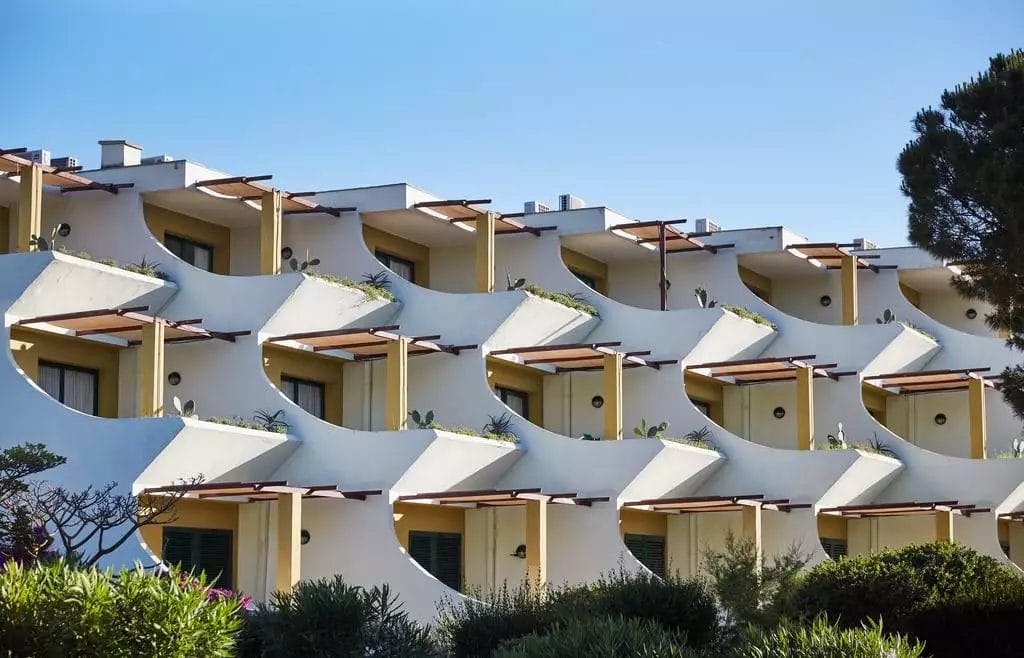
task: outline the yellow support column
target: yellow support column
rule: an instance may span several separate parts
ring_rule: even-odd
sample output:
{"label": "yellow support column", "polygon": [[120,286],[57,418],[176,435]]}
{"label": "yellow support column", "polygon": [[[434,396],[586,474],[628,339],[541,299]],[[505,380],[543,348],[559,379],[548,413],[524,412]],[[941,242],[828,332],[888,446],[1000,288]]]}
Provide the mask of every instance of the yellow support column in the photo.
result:
{"label": "yellow support column", "polygon": [[289,592],[299,580],[301,571],[301,493],[279,493],[277,500],[277,552],[275,586],[275,591]]}
{"label": "yellow support column", "polygon": [[527,586],[536,593],[541,593],[545,591],[547,582],[547,500],[527,500],[525,508],[526,514],[526,568]]}
{"label": "yellow support column", "polygon": [[843,325],[858,325],[859,310],[858,293],[858,264],[856,256],[849,255],[841,257],[842,300]]}
{"label": "yellow support column", "polygon": [[142,326],[142,342],[139,356],[140,388],[140,395],[139,412],[141,417],[158,417],[163,416],[164,399],[164,346],[165,324],[158,319],[151,323]]}
{"label": "yellow support column", "polygon": [[814,419],[813,386],[814,372],[812,366],[798,366],[796,370],[796,384],[797,388],[796,413],[797,435],[797,448],[801,450],[814,450]]}
{"label": "yellow support column", "polygon": [[489,211],[477,218],[475,225],[476,234],[475,251],[475,276],[477,292],[492,292],[494,288],[495,250],[495,230],[496,214]]}
{"label": "yellow support column", "polygon": [[603,440],[618,440],[623,438],[623,389],[622,376],[623,354],[617,352],[612,354],[606,354],[603,358],[603,371],[604,427]]}
{"label": "yellow support column", "polygon": [[761,504],[743,505],[742,512],[742,536],[743,540],[751,542],[754,548],[757,568],[760,569],[763,557],[762,508]]}
{"label": "yellow support column", "polygon": [[952,510],[946,510],[938,509],[935,514],[936,531],[935,540],[939,541],[954,542],[954,523]]}
{"label": "yellow support column", "polygon": [[971,373],[968,386],[969,400],[970,438],[970,457],[977,459],[985,459],[987,455],[987,429],[985,391],[985,382],[979,376]]}
{"label": "yellow support column", "polygon": [[17,240],[16,251],[21,252],[35,251],[36,247],[30,244],[33,235],[39,236],[41,232],[42,176],[42,166],[35,164],[24,166],[19,169],[20,183],[17,222]]}
{"label": "yellow support column", "polygon": [[386,430],[402,430],[407,429],[408,408],[407,394],[408,373],[408,338],[401,337],[388,343],[386,359]]}
{"label": "yellow support column", "polygon": [[260,246],[260,274],[279,274],[281,270],[282,228],[282,203],[280,190],[274,189],[263,193],[261,201]]}

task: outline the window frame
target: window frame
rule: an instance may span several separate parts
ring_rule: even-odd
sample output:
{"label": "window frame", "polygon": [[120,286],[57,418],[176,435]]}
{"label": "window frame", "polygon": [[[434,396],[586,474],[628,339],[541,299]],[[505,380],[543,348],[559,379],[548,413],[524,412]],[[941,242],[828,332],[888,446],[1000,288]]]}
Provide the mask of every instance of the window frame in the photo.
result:
{"label": "window frame", "polygon": [[375,249],[374,256],[379,262],[401,278],[405,279],[393,269],[392,264],[397,263],[408,267],[410,276],[406,280],[414,283],[416,279],[416,263],[413,261],[380,249]]}
{"label": "window frame", "polygon": [[[623,536],[623,542],[630,554],[648,569],[660,577],[665,577],[667,553],[666,555],[667,542],[665,536],[640,533],[625,533]],[[660,569],[655,569],[647,563],[645,555],[639,555],[630,547],[630,543],[640,541],[642,546],[641,553],[646,553],[646,546],[653,543],[660,544],[661,556],[661,562]]]}
{"label": "window frame", "polygon": [[195,569],[199,567],[196,559],[200,551],[199,540],[203,535],[219,535],[229,537],[226,564],[226,569],[214,578],[213,574],[207,573],[208,583],[220,588],[231,589],[233,585],[233,573],[235,566],[235,539],[233,530],[220,528],[200,528],[163,525],[161,529],[161,561],[170,564],[180,564],[185,567],[184,562],[168,563],[166,558],[167,536],[167,531],[177,532],[190,535],[192,544],[190,548],[191,554],[189,569]]}
{"label": "window frame", "polygon": [[524,418],[529,418],[530,406],[530,394],[523,390],[501,385],[495,385],[494,389],[495,393],[502,403],[508,407],[507,396],[511,395],[522,398],[522,406],[523,410],[520,415]]}
{"label": "window frame", "polygon": [[[204,271],[213,272],[214,266],[215,250],[215,246],[211,244],[202,242],[192,238],[170,232],[165,232],[164,239],[164,246],[174,255],[181,260],[199,269],[205,269],[196,265],[194,254],[197,247],[205,250],[209,252],[210,269]],[[182,253],[177,253],[168,242],[175,239],[180,244]],[[191,261],[185,258],[184,253],[184,247],[190,247],[194,253]]]}
{"label": "window frame", "polygon": [[[305,378],[282,374],[281,377],[281,389],[287,398],[308,413],[317,417],[322,420],[326,420],[326,383]],[[296,399],[298,391],[297,385],[314,386],[318,388],[320,393],[320,408],[319,413],[315,414],[300,406]],[[291,397],[286,389],[289,384],[295,385],[295,398]]]}
{"label": "window frame", "polygon": [[[410,530],[408,536],[409,556],[432,576],[447,586],[462,593],[462,587],[464,562],[464,539],[462,534],[450,532]],[[454,587],[449,583],[442,580],[440,575],[438,547],[442,538],[452,539],[457,537],[458,543],[457,567],[458,577],[458,586]],[[430,540],[430,564],[422,564],[412,553],[413,538],[425,538]]]}
{"label": "window frame", "polygon": [[597,278],[593,276],[583,273],[576,269],[569,267],[570,273],[574,275],[579,281],[592,290],[596,292],[597,290]]}
{"label": "window frame", "polygon": [[[830,559],[835,560],[847,557],[849,548],[847,539],[826,537],[819,537],[819,540],[825,553],[829,556]],[[841,553],[837,552],[841,547]],[[835,556],[833,553],[837,553]]]}
{"label": "window frame", "polygon": [[[60,382],[59,397],[53,398],[72,409],[65,401],[65,374],[68,370],[86,374],[91,375],[93,384],[93,410],[90,415],[99,417],[99,399],[100,395],[99,374],[99,370],[70,364],[40,359],[37,364],[38,369],[45,367],[54,368],[60,370]],[[40,373],[38,377],[41,381],[42,377]]]}

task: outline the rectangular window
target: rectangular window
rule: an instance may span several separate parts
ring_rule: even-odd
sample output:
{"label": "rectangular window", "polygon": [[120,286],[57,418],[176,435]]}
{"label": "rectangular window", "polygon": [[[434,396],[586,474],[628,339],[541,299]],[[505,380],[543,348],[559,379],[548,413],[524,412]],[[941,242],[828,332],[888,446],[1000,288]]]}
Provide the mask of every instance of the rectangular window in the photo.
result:
{"label": "rectangular window", "polygon": [[404,279],[410,281],[414,281],[415,277],[415,265],[412,261],[405,259],[377,250],[374,255],[380,263],[392,270],[395,274]]}
{"label": "rectangular window", "polygon": [[711,405],[707,402],[690,397],[689,399],[691,402],[701,413],[710,418],[711,416]]}
{"label": "rectangular window", "polygon": [[461,544],[462,538],[460,534],[417,531],[409,531],[409,554],[421,566],[445,585],[457,591],[461,591],[461,575],[462,565]]}
{"label": "rectangular window", "polygon": [[495,391],[500,400],[513,411],[526,419],[529,413],[529,403],[528,394],[520,391],[500,386],[496,386]]}
{"label": "rectangular window", "polygon": [[67,406],[84,413],[98,416],[98,385],[99,375],[98,371],[64,364],[40,361],[38,366],[40,387],[51,396]]}
{"label": "rectangular window", "polygon": [[663,577],[665,573],[665,538],[657,535],[627,534],[624,537],[624,542],[627,548],[637,560],[655,574]]}
{"label": "rectangular window", "polygon": [[184,261],[198,268],[208,271],[212,271],[213,257],[213,246],[182,237],[170,234],[165,234],[165,246],[169,251]]}
{"label": "rectangular window", "polygon": [[589,288],[596,291],[596,278],[586,275],[575,270],[570,268],[570,272],[581,282]]}
{"label": "rectangular window", "polygon": [[163,526],[161,557],[166,564],[179,565],[184,571],[205,572],[209,583],[215,583],[218,588],[232,588],[232,572],[233,538],[230,530],[184,528]]}
{"label": "rectangular window", "polygon": [[834,560],[847,556],[848,550],[847,540],[843,539],[825,538],[820,538],[822,546],[827,555]]}
{"label": "rectangular window", "polygon": [[309,413],[321,419],[325,419],[324,394],[325,388],[323,383],[285,376],[281,377],[282,390],[288,398]]}

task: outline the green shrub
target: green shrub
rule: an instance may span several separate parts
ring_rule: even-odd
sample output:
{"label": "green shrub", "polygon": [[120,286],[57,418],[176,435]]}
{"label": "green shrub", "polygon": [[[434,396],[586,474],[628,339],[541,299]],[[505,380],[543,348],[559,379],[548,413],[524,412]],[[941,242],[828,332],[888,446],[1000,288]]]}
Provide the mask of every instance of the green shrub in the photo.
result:
{"label": "green shrub", "polygon": [[732,305],[722,304],[721,307],[726,310],[740,317],[770,328],[774,330],[777,326],[760,314],[744,307]]}
{"label": "green shrub", "polygon": [[923,655],[925,647],[921,643],[899,635],[883,635],[882,625],[875,622],[868,622],[861,628],[842,629],[837,625],[832,625],[824,617],[818,617],[808,625],[783,624],[771,629],[751,627],[744,642],[734,653],[735,658],[916,658]]}
{"label": "green shrub", "polygon": [[582,656],[599,658],[625,656],[642,656],[650,658],[684,658],[697,657],[697,653],[685,646],[682,638],[662,628],[652,621],[619,617],[584,616],[557,623],[543,634],[534,633],[505,643],[491,655],[495,658],[559,658],[571,656]]}
{"label": "green shrub", "polygon": [[1012,588],[1018,577],[995,559],[955,543],[935,542],[821,563],[802,577],[794,589],[788,608],[795,617],[810,618],[821,612],[847,626],[855,626],[865,619],[881,619],[891,626],[898,624],[903,617],[927,605],[991,590]]}
{"label": "green shrub", "polygon": [[241,623],[239,602],[215,595],[201,580],[151,576],[140,569],[123,571],[119,574],[95,569],[76,569],[61,560],[51,564],[25,568],[10,561],[0,571],[0,645],[7,656],[98,656],[113,657],[158,656],[163,657],[234,656],[235,635]]}
{"label": "green shrub", "polygon": [[599,317],[597,309],[587,301],[585,297],[577,293],[561,292],[554,292],[548,291],[534,284],[528,284],[523,289],[536,296],[562,305],[589,315],[593,317]]}
{"label": "green shrub", "polygon": [[313,656],[347,656],[414,657],[435,655],[428,629],[411,620],[387,585],[367,590],[361,587],[346,585],[340,575],[330,580],[300,581],[291,592],[275,592],[272,605],[257,604],[256,609],[248,614],[239,641],[238,655],[243,657],[294,658]]}
{"label": "green shrub", "polygon": [[539,631],[543,632],[557,621],[556,609],[559,601],[568,592],[570,588],[557,589],[551,588],[545,597],[536,596],[526,585],[511,589],[504,585],[488,594],[476,594],[476,598],[458,601],[446,600],[441,603],[436,631],[439,642],[449,655],[459,658],[482,658],[490,655],[504,640],[517,638]]}

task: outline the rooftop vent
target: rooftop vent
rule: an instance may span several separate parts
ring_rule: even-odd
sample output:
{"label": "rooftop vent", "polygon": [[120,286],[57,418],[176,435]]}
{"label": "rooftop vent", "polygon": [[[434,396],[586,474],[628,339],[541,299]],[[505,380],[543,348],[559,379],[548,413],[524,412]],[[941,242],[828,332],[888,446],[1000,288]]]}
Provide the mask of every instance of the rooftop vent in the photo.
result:
{"label": "rooftop vent", "polygon": [[550,211],[550,207],[547,205],[538,201],[528,201],[524,203],[524,214],[536,214]]}
{"label": "rooftop vent", "polygon": [[142,147],[131,143],[125,140],[100,140],[99,143],[101,147],[101,168],[121,167],[139,165],[141,162]]}
{"label": "rooftop vent", "polygon": [[559,210],[562,211],[580,209],[586,207],[586,203],[582,198],[569,194],[563,194],[559,196]]}
{"label": "rooftop vent", "polygon": [[35,150],[19,153],[16,156],[34,163],[46,166],[50,166],[51,162],[51,154],[48,150],[42,149]]}
{"label": "rooftop vent", "polygon": [[705,218],[696,219],[694,225],[694,232],[699,233],[714,233],[722,230],[721,226],[712,220]]}
{"label": "rooftop vent", "polygon": [[50,165],[62,169],[73,169],[79,167],[79,161],[73,156],[65,156],[61,157],[51,158]]}

